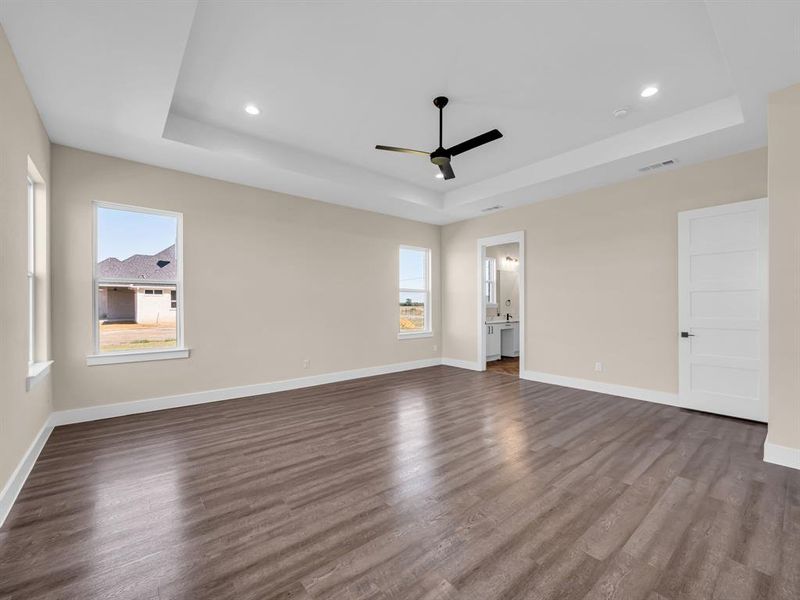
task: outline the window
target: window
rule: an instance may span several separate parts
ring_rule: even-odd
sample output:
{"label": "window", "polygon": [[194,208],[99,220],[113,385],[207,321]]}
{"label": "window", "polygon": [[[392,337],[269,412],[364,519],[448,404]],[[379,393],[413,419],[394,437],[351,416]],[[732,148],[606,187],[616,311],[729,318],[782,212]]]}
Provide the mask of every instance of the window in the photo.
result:
{"label": "window", "polygon": [[177,213],[95,202],[94,320],[95,326],[95,354],[86,359],[89,365],[94,364],[187,357],[189,352],[183,348],[182,311],[177,301],[182,284],[181,244],[182,216]]}
{"label": "window", "polygon": [[484,264],[484,275],[486,299],[486,307],[497,307],[496,288],[496,259],[492,257],[486,257]]}
{"label": "window", "polygon": [[27,313],[26,318],[27,340],[27,361],[28,365],[26,383],[26,389],[30,390],[38,381],[46,376],[52,363],[49,359],[48,336],[47,259],[47,206],[44,181],[32,161],[28,157],[28,171],[26,183],[27,235]]}
{"label": "window", "polygon": [[28,364],[30,368],[36,361],[36,284],[35,261],[36,240],[35,213],[35,187],[30,175],[27,179],[27,235],[28,239],[27,260],[27,282],[28,304]]}
{"label": "window", "polygon": [[399,258],[399,337],[415,337],[431,335],[430,300],[430,249],[400,246]]}

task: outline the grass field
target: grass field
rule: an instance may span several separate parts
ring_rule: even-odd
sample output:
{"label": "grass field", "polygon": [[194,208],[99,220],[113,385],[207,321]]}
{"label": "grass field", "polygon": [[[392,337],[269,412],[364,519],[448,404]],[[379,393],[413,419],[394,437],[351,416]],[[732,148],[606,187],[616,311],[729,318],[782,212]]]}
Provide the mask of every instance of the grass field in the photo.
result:
{"label": "grass field", "polygon": [[99,327],[100,352],[116,352],[142,350],[172,348],[176,347],[177,337],[176,323],[158,324],[112,323],[105,323],[101,321]]}

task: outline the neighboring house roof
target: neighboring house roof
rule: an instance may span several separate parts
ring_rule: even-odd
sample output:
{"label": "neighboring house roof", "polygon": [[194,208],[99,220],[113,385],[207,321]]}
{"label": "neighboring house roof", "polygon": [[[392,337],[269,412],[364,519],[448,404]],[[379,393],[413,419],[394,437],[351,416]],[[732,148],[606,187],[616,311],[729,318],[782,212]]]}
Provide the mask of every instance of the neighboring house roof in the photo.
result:
{"label": "neighboring house roof", "polygon": [[173,245],[153,255],[145,255],[137,254],[121,261],[113,256],[97,263],[97,277],[107,279],[173,280],[177,280],[177,263],[175,255],[175,245]]}

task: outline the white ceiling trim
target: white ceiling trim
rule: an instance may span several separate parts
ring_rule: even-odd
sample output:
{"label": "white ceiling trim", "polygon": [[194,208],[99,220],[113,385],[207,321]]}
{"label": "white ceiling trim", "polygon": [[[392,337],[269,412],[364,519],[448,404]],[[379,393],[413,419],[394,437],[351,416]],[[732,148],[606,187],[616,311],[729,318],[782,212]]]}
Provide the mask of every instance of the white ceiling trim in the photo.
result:
{"label": "white ceiling trim", "polygon": [[552,180],[690,139],[742,124],[744,119],[737,96],[727,98],[630,130],[489,179],[445,193],[443,206],[445,210],[461,205],[475,202]]}
{"label": "white ceiling trim", "polygon": [[270,169],[282,171],[284,177],[301,186],[309,179],[320,181],[327,180],[352,189],[350,193],[368,196],[374,200],[376,196],[392,199],[437,209],[442,209],[442,194],[400,180],[376,173],[318,154],[313,153],[285,144],[240,134],[186,117],[170,113],[163,134],[164,139],[180,142],[208,150],[222,156],[236,157],[240,160],[254,161]]}

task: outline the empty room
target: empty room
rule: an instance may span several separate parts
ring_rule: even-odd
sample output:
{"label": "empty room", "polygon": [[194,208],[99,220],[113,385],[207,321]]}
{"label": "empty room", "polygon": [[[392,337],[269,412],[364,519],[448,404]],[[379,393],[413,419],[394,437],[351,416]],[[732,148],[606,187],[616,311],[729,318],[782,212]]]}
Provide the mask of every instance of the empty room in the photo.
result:
{"label": "empty room", "polygon": [[800,1],[518,1],[0,0],[0,600],[798,600],[800,586]]}

